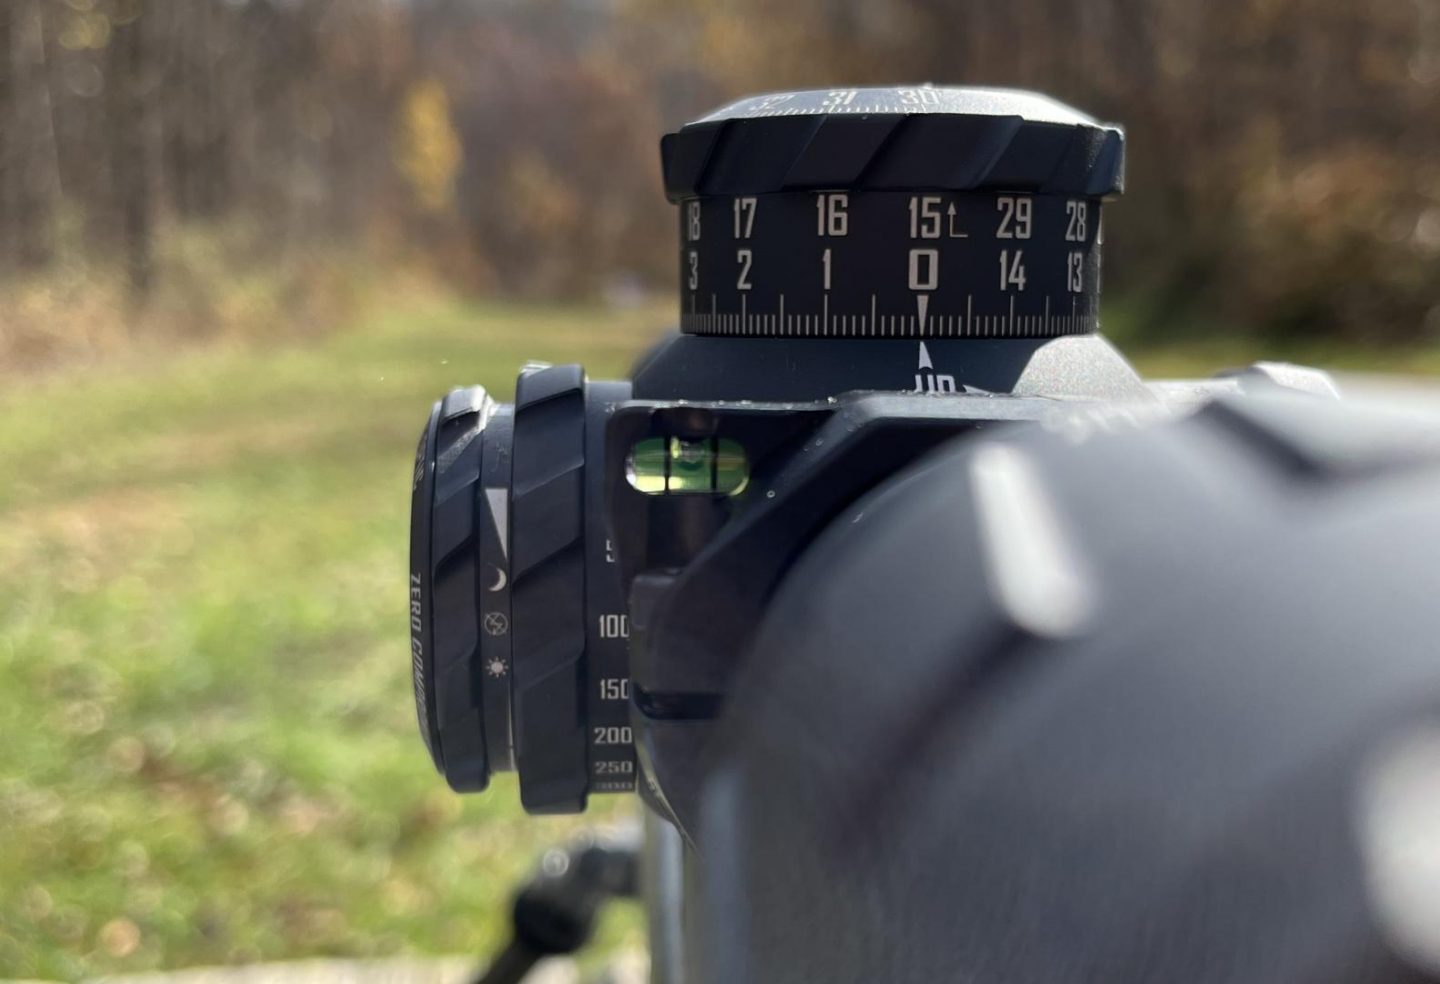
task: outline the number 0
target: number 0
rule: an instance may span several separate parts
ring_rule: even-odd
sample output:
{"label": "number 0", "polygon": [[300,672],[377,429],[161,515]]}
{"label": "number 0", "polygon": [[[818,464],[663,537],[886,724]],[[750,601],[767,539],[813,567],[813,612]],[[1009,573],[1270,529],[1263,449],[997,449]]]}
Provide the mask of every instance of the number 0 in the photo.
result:
{"label": "number 0", "polygon": [[938,285],[938,251],[934,249],[911,249],[909,253],[908,276],[908,287],[912,290],[934,290]]}

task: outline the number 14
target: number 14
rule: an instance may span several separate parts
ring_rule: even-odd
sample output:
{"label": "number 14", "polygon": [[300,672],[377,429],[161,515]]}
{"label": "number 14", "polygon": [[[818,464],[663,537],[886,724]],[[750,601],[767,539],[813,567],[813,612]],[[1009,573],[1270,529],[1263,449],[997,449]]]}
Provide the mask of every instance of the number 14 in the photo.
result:
{"label": "number 14", "polygon": [[1002,250],[999,255],[1000,277],[1000,289],[1004,292],[1013,288],[1019,291],[1024,291],[1026,284],[1026,273],[1023,261],[1023,250]]}

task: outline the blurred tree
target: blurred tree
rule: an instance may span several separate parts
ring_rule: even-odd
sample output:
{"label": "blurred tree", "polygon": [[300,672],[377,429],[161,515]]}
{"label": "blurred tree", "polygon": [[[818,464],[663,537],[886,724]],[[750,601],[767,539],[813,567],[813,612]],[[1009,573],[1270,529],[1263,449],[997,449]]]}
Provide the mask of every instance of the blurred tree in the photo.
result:
{"label": "blurred tree", "polygon": [[154,243],[153,167],[152,100],[147,98],[152,85],[153,66],[159,61],[147,50],[152,18],[146,16],[141,0],[111,0],[109,36],[106,46],[107,106],[106,158],[111,181],[112,208],[125,272],[134,301],[143,301],[152,286]]}
{"label": "blurred tree", "polygon": [[623,279],[667,286],[672,277],[671,214],[660,196],[655,138],[665,128],[747,91],[915,80],[1039,88],[1127,126],[1131,137],[1130,195],[1108,215],[1107,278],[1112,294],[1142,299],[1157,330],[1181,320],[1403,340],[1440,326],[1440,130],[1440,0],[1356,4],[1343,0],[1014,0],[1000,5],[961,0],[795,0],[781,8],[756,0],[533,0],[6,0],[0,7],[0,273],[42,274],[72,257],[124,275],[138,299],[166,286],[188,229],[212,234],[219,272],[254,256],[301,266],[338,250],[369,249],[428,265],[464,286],[528,295],[592,295]]}
{"label": "blurred tree", "polygon": [[406,98],[398,151],[400,166],[422,208],[434,213],[453,208],[455,203],[455,182],[464,157],[459,138],[452,122],[449,99],[443,85],[433,78],[422,78],[412,85]]}
{"label": "blurred tree", "polygon": [[34,270],[44,267],[53,256],[54,210],[58,190],[44,39],[45,11],[39,0],[8,0],[0,12],[0,259],[0,268]]}

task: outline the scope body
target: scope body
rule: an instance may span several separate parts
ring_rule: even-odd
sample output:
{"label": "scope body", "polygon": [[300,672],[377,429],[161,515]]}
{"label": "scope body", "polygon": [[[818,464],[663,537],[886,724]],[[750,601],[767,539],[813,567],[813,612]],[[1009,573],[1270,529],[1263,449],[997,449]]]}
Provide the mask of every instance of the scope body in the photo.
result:
{"label": "scope body", "polygon": [[[814,537],[846,506],[952,437],[1109,406],[1124,415],[1183,412],[1239,382],[1147,385],[1098,332],[1103,206],[1123,188],[1123,132],[1042,96],[1008,90],[915,87],[780,93],[741,100],[666,135],[661,146],[666,195],[677,205],[680,329],[639,360],[629,381],[590,381],[579,366],[528,366],[520,372],[514,405],[499,403],[478,387],[457,390],[435,405],[417,451],[412,489],[411,650],[417,717],[435,765],[457,791],[482,791],[495,771],[517,770],[523,806],[535,813],[580,812],[591,793],[640,791],[654,808],[693,835],[709,734],[772,594]],[[1282,382],[1324,386],[1293,372]]]}
{"label": "scope body", "polygon": [[[702,629],[720,632],[734,659],[756,609],[711,609],[690,627],[667,621],[691,582],[713,580],[705,556],[772,509],[807,509],[775,482],[808,463],[806,435],[856,416],[897,436],[893,448],[862,468],[855,442],[831,439],[825,463],[839,472],[829,496],[851,496],[923,451],[945,434],[1042,411],[1025,398],[1155,401],[1123,359],[1098,336],[1102,203],[1123,187],[1123,134],[1045,97],[1016,91],[917,87],[778,93],[740,101],[666,135],[662,147],[666,195],[679,206],[680,331],[641,360],[630,381],[591,382],[578,367],[526,367],[511,407],[472,387],[437,402],[418,448],[412,489],[411,650],[417,717],[435,763],[457,791],[483,790],[494,770],[518,770],[523,803],[532,812],[577,812],[589,793],[643,789],[657,805],[668,799],[657,776],[664,752],[637,762],[633,750],[652,732],[678,733],[712,718],[724,693],[677,679],[666,650],[691,632],[685,647],[715,649]],[[948,403],[836,401],[861,392],[988,398]],[[781,571],[732,592],[758,602]],[[808,522],[787,525],[790,552],[801,549]],[[1002,406],[990,394],[1021,398]]]}
{"label": "scope body", "polygon": [[[683,843],[686,927],[685,979],[698,981],[1169,980],[1429,980],[1440,959],[1423,898],[1386,836],[1423,797],[1398,780],[1371,783],[1368,763],[1439,705],[1433,597],[1440,414],[1351,412],[1323,372],[1265,363],[1207,380],[1146,382],[1099,333],[1103,208],[1123,190],[1123,132],[1031,92],[910,87],[779,93],[737,101],[662,140],[665,191],[678,210],[679,325],[618,381],[589,381],[580,365],[526,365],[509,405],[472,386],[437,401],[418,445],[412,484],[410,631],[416,715],[434,764],[457,792],[483,791],[496,771],[515,770],[528,812],[581,812],[591,794],[636,791]],[[1375,621],[1349,617],[1344,599],[1359,598]]]}

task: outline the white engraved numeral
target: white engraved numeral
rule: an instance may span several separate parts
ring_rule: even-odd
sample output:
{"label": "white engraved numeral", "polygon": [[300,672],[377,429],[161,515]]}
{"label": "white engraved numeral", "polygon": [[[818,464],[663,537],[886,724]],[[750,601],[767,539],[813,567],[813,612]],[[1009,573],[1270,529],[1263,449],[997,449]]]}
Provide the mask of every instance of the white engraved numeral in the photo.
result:
{"label": "white engraved numeral", "polygon": [[940,208],[940,196],[912,196],[909,201],[910,225],[910,238],[929,239],[940,238],[942,231],[942,214]]}
{"label": "white engraved numeral", "polygon": [[821,236],[842,237],[848,235],[848,195],[844,193],[821,193],[816,197],[817,217],[817,234]]}
{"label": "white engraved numeral", "polygon": [[999,255],[1000,275],[1000,289],[1004,291],[1013,288],[1019,291],[1024,291],[1026,284],[1026,274],[1023,262],[1023,250],[1002,250]]}
{"label": "white engraved numeral", "polygon": [[1085,242],[1088,232],[1088,202],[1081,200],[1070,200],[1066,201],[1067,227],[1065,238],[1067,242]]}
{"label": "white engraved numeral", "polygon": [[753,257],[753,251],[747,248],[737,250],[736,256],[739,267],[736,286],[738,290],[745,291],[753,289],[749,279]]}
{"label": "white engraved numeral", "polygon": [[592,728],[592,739],[595,745],[609,745],[630,744],[632,740],[632,729],[628,726],[601,726]]}
{"label": "white engraved numeral", "polygon": [[997,200],[997,209],[1002,215],[996,234],[997,239],[1019,239],[1023,240],[1031,238],[1032,228],[1033,200],[1026,196],[1000,196]]}
{"label": "white engraved numeral", "polygon": [[757,205],[757,200],[754,196],[736,198],[733,203],[734,219],[734,238],[739,239],[749,239],[752,235]]}
{"label": "white engraved numeral", "polygon": [[913,249],[909,251],[908,276],[908,288],[915,291],[936,289],[938,285],[938,251],[934,249]]}

